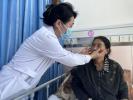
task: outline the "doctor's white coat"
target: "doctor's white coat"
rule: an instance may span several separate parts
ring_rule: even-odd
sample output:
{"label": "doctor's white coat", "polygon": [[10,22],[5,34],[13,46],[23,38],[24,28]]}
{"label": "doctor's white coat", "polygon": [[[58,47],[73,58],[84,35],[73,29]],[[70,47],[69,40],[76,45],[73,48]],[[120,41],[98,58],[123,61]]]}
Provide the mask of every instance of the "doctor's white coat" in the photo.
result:
{"label": "doctor's white coat", "polygon": [[20,47],[13,58],[12,59],[7,65],[3,66],[2,70],[0,72],[0,100],[2,100],[16,93],[35,87],[39,81],[41,77],[52,64],[56,61],[68,66],[75,66],[84,64],[89,62],[91,58],[89,55],[87,55],[75,54],[64,49],[60,44],[54,32],[53,27],[45,26],[44,26],[38,30],[34,33],[27,39],[24,42]]}

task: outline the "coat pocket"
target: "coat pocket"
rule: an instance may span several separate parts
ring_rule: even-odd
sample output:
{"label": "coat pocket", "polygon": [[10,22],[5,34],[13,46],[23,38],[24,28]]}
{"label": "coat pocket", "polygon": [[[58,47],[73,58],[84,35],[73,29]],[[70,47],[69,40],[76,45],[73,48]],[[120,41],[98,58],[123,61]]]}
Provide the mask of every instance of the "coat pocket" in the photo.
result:
{"label": "coat pocket", "polygon": [[8,100],[5,98],[9,98],[9,99],[13,96],[18,95],[27,90],[31,87],[30,86],[23,78],[19,77],[14,77],[16,78],[13,78],[10,82],[4,89],[1,94],[1,99],[0,100],[6,100],[4,99]]}

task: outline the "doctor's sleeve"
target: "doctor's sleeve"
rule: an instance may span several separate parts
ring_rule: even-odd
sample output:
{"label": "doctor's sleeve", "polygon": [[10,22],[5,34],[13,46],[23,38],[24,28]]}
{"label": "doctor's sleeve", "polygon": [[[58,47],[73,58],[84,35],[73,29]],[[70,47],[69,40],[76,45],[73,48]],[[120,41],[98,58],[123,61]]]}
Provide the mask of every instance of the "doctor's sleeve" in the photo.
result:
{"label": "doctor's sleeve", "polygon": [[47,35],[49,36],[45,36],[45,38],[40,36],[41,37],[37,37],[37,41],[38,42],[34,43],[35,50],[37,50],[37,52],[43,56],[49,57],[50,58],[67,66],[73,67],[72,66],[82,65],[89,62],[91,60],[91,56],[87,55],[85,55],[73,53],[64,49],[60,44],[57,38],[51,35]]}

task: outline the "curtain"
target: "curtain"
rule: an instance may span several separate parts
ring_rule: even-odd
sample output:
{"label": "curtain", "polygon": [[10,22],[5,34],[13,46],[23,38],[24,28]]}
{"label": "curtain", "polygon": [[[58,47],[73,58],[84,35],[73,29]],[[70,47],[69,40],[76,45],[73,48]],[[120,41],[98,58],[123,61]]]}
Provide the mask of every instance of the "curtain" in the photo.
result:
{"label": "curtain", "polygon": [[45,9],[45,6],[51,1],[47,0],[0,0],[0,36],[0,67],[8,62],[12,57],[22,42],[34,32],[39,28],[42,26],[42,20],[39,18],[42,17],[42,14]]}
{"label": "curtain", "polygon": [[[0,67],[1,69],[3,65],[8,63],[12,58],[15,53],[23,41],[43,25],[42,19],[39,18],[41,18],[43,13],[45,10],[46,5],[51,3],[53,1],[51,0],[0,0],[0,39]],[[39,84],[43,83],[63,73],[63,69],[61,64],[56,63],[49,69],[48,70],[42,78]],[[38,92],[36,96],[37,100],[41,100],[37,98],[43,98],[42,100],[46,100],[45,98],[42,94],[42,92]],[[50,92],[53,93],[53,90]],[[47,91],[42,91],[45,92]],[[62,40],[61,41],[62,43]]]}

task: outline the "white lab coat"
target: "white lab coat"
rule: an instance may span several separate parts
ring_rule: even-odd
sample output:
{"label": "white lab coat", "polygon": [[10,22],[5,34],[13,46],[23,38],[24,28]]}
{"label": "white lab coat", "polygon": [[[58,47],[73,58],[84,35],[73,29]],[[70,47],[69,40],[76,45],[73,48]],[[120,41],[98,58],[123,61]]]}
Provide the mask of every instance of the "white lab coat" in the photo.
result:
{"label": "white lab coat", "polygon": [[89,55],[87,55],[75,54],[64,49],[63,49],[58,40],[54,32],[53,27],[45,26],[44,26],[37,31],[34,34],[24,41],[24,42],[20,47],[13,58],[12,59],[7,65],[3,66],[2,70],[0,72],[0,100],[4,100],[3,99],[21,91],[23,91],[31,88],[36,86],[39,81],[41,77],[52,64],[56,61],[68,66],[75,66],[84,64],[89,62],[91,58]]}

